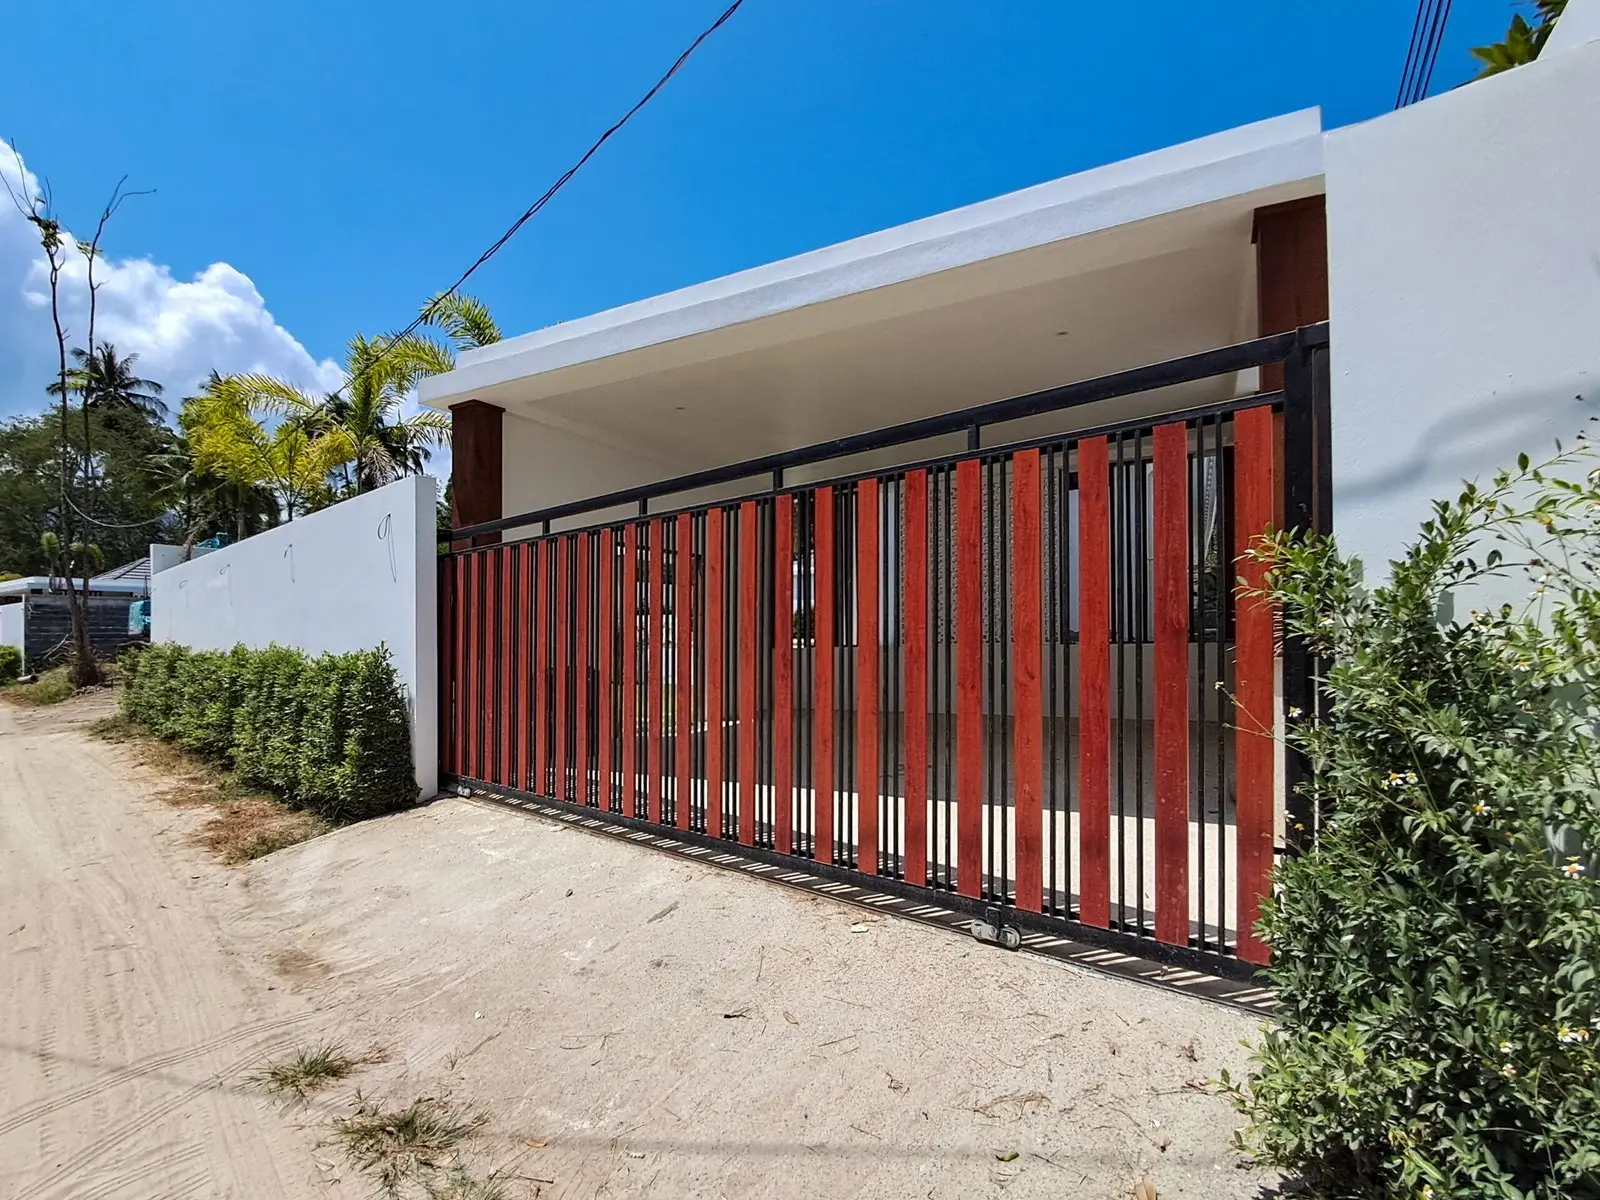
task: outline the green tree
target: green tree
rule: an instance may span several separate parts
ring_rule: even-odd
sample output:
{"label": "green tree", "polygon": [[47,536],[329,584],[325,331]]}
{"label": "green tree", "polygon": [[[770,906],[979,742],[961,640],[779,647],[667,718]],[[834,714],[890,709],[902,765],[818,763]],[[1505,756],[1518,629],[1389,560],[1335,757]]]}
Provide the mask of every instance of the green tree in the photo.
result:
{"label": "green tree", "polygon": [[406,418],[400,413],[420,378],[451,369],[454,359],[449,349],[431,339],[416,335],[369,338],[358,333],[348,344],[345,366],[346,381],[332,396],[318,396],[272,376],[248,374],[227,377],[222,383],[251,411],[279,421],[279,430],[294,431],[327,450],[329,485],[358,494],[423,469],[431,448],[448,440],[451,419],[445,414],[427,410]]}
{"label": "green tree", "polygon": [[262,395],[258,376],[219,376],[214,373],[200,393],[186,400],[178,419],[197,471],[215,476],[240,489],[268,489],[274,496],[280,517],[287,520],[324,506],[332,498],[328,477],[348,458],[343,444],[326,433],[282,417],[281,408]]}
{"label": "green tree", "polygon": [[183,531],[185,549],[190,549],[197,542],[220,532],[238,541],[278,524],[280,512],[273,492],[265,486],[232,480],[215,470],[200,467],[185,435],[175,437],[170,452],[152,458],[152,470],[160,482],[160,495],[171,508],[176,526]]}
{"label": "green tree", "polygon": [[[149,542],[179,535],[181,525],[170,516],[162,463],[173,452],[176,439],[170,430],[157,422],[124,418],[113,428],[109,414],[90,413],[95,478],[93,491],[95,512],[101,523],[87,534],[113,566],[144,555]],[[0,423],[0,570],[42,575],[52,568],[40,545],[43,533],[57,528],[60,495],[57,482],[63,449],[59,408]],[[71,413],[64,449],[75,490],[83,491],[84,440],[80,414]]]}
{"label": "green tree", "polygon": [[[75,364],[69,371],[68,390],[80,397],[87,408],[115,415],[132,414],[147,420],[166,420],[167,407],[160,397],[164,389],[160,383],[136,375],[137,353],[120,356],[112,343],[102,343],[91,351],[78,346],[70,352]],[[60,383],[52,383],[46,390],[53,395],[59,395]]]}
{"label": "green tree", "polygon": [[1533,0],[1535,14],[1532,23],[1520,13],[1514,15],[1506,36],[1501,42],[1471,49],[1471,54],[1483,64],[1476,78],[1484,78],[1534,61],[1545,46],[1566,5],[1566,0]]}

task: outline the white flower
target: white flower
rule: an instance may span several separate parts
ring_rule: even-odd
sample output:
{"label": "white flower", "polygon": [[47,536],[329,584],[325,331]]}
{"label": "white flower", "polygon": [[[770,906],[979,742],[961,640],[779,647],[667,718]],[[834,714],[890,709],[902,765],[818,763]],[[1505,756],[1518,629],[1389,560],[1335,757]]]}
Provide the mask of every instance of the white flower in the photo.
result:
{"label": "white flower", "polygon": [[1293,706],[1288,709],[1287,714],[1289,718],[1294,719],[1301,717],[1302,711],[1299,707]]}
{"label": "white flower", "polygon": [[1484,801],[1479,801],[1474,805],[1473,812],[1477,815],[1482,816],[1487,815],[1490,811],[1489,806]]}
{"label": "white flower", "polygon": [[1571,1028],[1563,1025],[1558,1032],[1558,1040],[1565,1044],[1576,1044],[1588,1042],[1589,1037],[1589,1030],[1585,1028]]}
{"label": "white flower", "polygon": [[1433,1200],[1434,1194],[1433,1190],[1429,1184],[1422,1187],[1420,1195],[1422,1200]]}
{"label": "white flower", "polygon": [[1584,873],[1585,869],[1574,855],[1562,868],[1562,872],[1569,878],[1575,879]]}
{"label": "white flower", "polygon": [[1508,1063],[1504,1065],[1499,1069],[1501,1074],[1507,1078],[1512,1078],[1516,1075],[1516,1071],[1513,1065]]}
{"label": "white flower", "polygon": [[1501,1053],[1506,1054],[1510,1054],[1514,1052],[1514,1046],[1508,1041],[1502,1041],[1498,1047]]}

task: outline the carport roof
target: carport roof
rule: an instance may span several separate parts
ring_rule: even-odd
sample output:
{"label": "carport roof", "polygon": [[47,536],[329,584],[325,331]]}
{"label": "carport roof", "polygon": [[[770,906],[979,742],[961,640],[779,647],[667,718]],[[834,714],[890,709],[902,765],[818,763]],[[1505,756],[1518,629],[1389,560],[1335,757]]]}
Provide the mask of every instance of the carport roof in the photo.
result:
{"label": "carport roof", "polygon": [[979,297],[1215,243],[1224,224],[1233,243],[1253,208],[1322,191],[1321,113],[1313,108],[1203,138],[510,339],[461,355],[456,371],[422,381],[420,399],[436,409],[474,398],[515,410],[549,398],[772,347],[870,321],[891,319]]}

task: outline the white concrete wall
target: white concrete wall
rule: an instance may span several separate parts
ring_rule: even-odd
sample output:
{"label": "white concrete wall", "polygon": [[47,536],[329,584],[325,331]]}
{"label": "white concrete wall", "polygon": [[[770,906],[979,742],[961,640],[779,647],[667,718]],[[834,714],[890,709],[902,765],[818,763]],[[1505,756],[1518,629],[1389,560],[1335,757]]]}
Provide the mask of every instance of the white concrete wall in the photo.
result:
{"label": "white concrete wall", "polygon": [[20,600],[14,603],[0,604],[0,645],[11,645],[22,651],[25,645],[24,630],[26,604]]}
{"label": "white concrete wall", "polygon": [[1600,0],[1569,0],[1563,15],[1552,32],[1550,39],[1541,55],[1542,59],[1591,41],[1600,40]]}
{"label": "white concrete wall", "polygon": [[[179,545],[154,543],[149,545],[150,571],[152,575],[181,564],[184,560],[183,547]],[[190,560],[214,553],[217,547],[195,545],[190,552]]]}
{"label": "white concrete wall", "polygon": [[437,794],[438,718],[435,511],[437,485],[430,476],[409,478],[152,575],[152,640],[177,642],[198,649],[228,649],[239,643],[258,648],[275,643],[315,654],[387,646],[408,694],[417,777],[424,799]]}
{"label": "white concrete wall", "polygon": [[1343,548],[1362,557],[1372,580],[1414,535],[1435,498],[1457,496],[1462,478],[1487,478],[1525,451],[1536,459],[1553,452],[1557,438],[1568,444],[1600,409],[1600,43],[1588,43],[1367,123],[1328,134],[1326,150],[1331,298],[1334,525]]}

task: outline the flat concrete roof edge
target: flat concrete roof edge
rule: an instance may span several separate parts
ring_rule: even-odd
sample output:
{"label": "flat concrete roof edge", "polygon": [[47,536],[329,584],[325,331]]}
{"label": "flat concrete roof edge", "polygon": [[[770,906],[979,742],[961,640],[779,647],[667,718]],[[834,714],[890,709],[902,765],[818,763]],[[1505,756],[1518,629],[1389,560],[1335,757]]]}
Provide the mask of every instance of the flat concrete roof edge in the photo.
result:
{"label": "flat concrete roof edge", "polygon": [[526,334],[462,355],[456,370],[421,382],[421,402],[440,408],[497,385],[732,326],[1213,202],[1322,176],[1322,130],[1320,110],[1307,109],[1093,169],[934,216]]}

